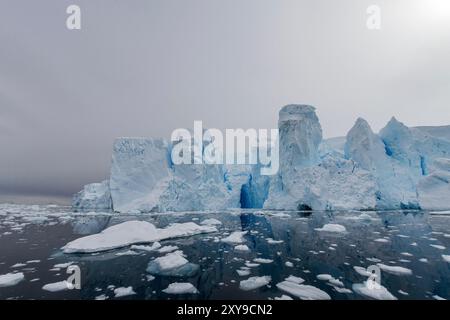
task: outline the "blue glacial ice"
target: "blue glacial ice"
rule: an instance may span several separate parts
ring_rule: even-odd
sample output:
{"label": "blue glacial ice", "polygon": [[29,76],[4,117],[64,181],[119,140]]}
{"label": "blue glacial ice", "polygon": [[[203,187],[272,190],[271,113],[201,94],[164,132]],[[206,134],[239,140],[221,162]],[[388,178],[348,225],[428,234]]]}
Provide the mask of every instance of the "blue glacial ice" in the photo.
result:
{"label": "blue glacial ice", "polygon": [[393,117],[377,135],[366,120],[359,118],[345,137],[323,139],[321,126],[314,107],[306,105],[288,105],[281,109],[279,115],[279,157],[280,167],[278,173],[272,176],[261,176],[259,165],[243,165],[173,164],[170,157],[174,144],[163,139],[143,138],[118,138],[114,144],[110,180],[86,186],[74,196],[73,205],[75,210],[100,210],[109,209],[119,213],[198,211],[220,210],[238,208],[259,208],[281,210],[346,210],[407,209],[450,210],[450,126],[438,127],[408,127]]}

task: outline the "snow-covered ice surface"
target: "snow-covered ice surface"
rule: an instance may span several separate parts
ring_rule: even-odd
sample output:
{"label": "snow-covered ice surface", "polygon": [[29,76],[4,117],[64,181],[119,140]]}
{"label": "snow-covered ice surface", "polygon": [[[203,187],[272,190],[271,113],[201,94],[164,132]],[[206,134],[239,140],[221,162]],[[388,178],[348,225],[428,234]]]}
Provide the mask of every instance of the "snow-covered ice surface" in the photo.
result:
{"label": "snow-covered ice surface", "polygon": [[[193,285],[197,293],[186,293],[190,299],[375,299],[431,299],[435,297],[450,298],[450,275],[448,271],[450,256],[450,215],[413,211],[350,211],[328,212],[245,210],[123,215],[104,212],[74,213],[69,207],[53,206],[0,205],[0,283],[16,284],[0,287],[0,299],[174,299],[179,297],[169,292],[184,292],[183,286]],[[365,285],[370,264],[381,267],[381,282],[383,287],[376,291],[369,291]],[[82,290],[68,290],[65,281],[69,276],[66,268],[79,266],[82,273]],[[83,244],[81,252],[63,252],[67,243]],[[345,228],[346,232],[332,232],[323,230],[325,225],[338,225]],[[124,234],[124,225],[130,227],[129,232]],[[185,292],[194,292],[190,286]]]}
{"label": "snow-covered ice surface", "polygon": [[24,280],[24,274],[20,272],[21,273],[11,273],[0,275],[0,287],[6,287],[13,286]]}

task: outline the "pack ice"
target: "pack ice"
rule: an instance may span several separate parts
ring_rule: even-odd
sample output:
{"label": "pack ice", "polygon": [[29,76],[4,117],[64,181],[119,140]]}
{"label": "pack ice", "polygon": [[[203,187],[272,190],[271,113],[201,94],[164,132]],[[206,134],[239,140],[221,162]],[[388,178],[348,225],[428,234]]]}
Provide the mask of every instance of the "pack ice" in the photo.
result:
{"label": "pack ice", "polygon": [[[326,210],[415,209],[446,210],[450,209],[450,138],[450,126],[436,127],[408,127],[393,117],[379,133],[373,132],[368,122],[362,118],[358,118],[346,137],[323,139],[321,126],[314,107],[307,105],[287,105],[279,111],[279,157],[280,167],[278,173],[272,176],[261,176],[259,165],[211,165],[205,164],[173,165],[170,156],[174,144],[163,139],[141,138],[120,138],[115,141],[113,149],[111,173],[108,181],[88,185],[74,196],[73,204],[74,210],[94,210],[109,209],[122,213],[219,210],[235,208],[259,208],[281,210]],[[205,147],[211,141],[203,141]]]}

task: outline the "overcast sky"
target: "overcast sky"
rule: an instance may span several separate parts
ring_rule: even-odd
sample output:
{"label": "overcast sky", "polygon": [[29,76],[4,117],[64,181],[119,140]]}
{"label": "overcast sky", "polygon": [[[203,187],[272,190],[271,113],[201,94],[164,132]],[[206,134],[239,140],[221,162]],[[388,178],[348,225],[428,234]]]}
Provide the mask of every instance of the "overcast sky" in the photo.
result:
{"label": "overcast sky", "polygon": [[[103,180],[108,176],[113,139],[120,136],[168,137],[175,128],[192,127],[194,120],[203,120],[206,127],[227,128],[276,128],[279,107],[292,102],[315,105],[326,137],[345,135],[360,115],[378,132],[393,115],[409,126],[450,124],[450,1],[444,0],[326,0],[121,0],[72,1],[54,0],[1,0],[0,5],[0,199],[20,195],[69,196],[87,183]],[[366,8],[371,4],[378,4],[382,10],[381,31],[371,31],[366,28]],[[81,7],[81,31],[66,30],[66,7],[74,3]]]}

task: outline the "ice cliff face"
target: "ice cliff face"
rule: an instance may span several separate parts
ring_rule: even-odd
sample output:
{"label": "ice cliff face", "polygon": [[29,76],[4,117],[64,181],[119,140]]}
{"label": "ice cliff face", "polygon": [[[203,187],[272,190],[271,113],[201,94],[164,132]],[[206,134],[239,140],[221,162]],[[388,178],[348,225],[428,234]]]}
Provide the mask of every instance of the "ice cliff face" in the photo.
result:
{"label": "ice cliff face", "polygon": [[450,127],[427,127],[409,128],[394,118],[377,134],[373,132],[369,124],[363,119],[358,119],[346,137],[323,140],[321,126],[314,107],[306,105],[289,105],[281,109],[279,116],[279,145],[280,169],[275,176],[261,176],[259,165],[226,165],[172,164],[170,156],[174,144],[161,139],[127,138],[117,139],[114,145],[110,181],[88,185],[74,196],[73,207],[77,210],[97,210],[112,209],[118,212],[148,212],[220,210],[234,208],[258,208],[288,210],[406,209],[417,208],[439,210],[450,209]]}
{"label": "ice cliff face", "polygon": [[333,152],[330,146],[321,159],[319,150],[322,140],[322,130],[314,108],[310,106],[300,105],[290,105],[283,108],[280,112],[279,128],[280,132],[280,173],[272,179],[268,198],[264,205],[266,209],[319,210],[355,209],[373,208],[375,204],[375,189],[370,173],[357,167],[353,161],[344,159],[339,152]]}
{"label": "ice cliff face", "polygon": [[[412,172],[409,167],[402,162],[388,155],[386,146],[378,135],[374,134],[366,121],[360,118],[356,122],[354,126],[348,133],[345,148],[345,158],[354,160],[361,168],[370,172],[374,177],[377,187],[376,195],[377,199],[377,208],[384,209],[419,208],[416,191],[416,184],[414,180]],[[390,147],[394,148],[397,146],[393,143]]]}
{"label": "ice cliff face", "polygon": [[112,206],[111,196],[110,192],[109,181],[107,180],[100,183],[94,183],[86,185],[81,191],[74,195],[72,203],[72,207],[78,210],[109,210]]}
{"label": "ice cliff face", "polygon": [[248,182],[249,173],[246,173],[246,168],[234,168],[234,172],[222,165],[202,165],[190,164],[172,165],[170,158],[171,145],[167,141],[160,139],[120,138],[114,144],[110,182],[113,207],[114,211],[121,212],[151,212],[213,210],[228,208],[240,208],[240,196],[241,186]]}
{"label": "ice cliff face", "polygon": [[419,181],[418,188],[418,194],[421,206],[423,209],[432,210],[445,210],[449,209],[450,189],[450,159],[446,158],[435,159],[433,166],[433,172],[429,175],[425,176]]}

